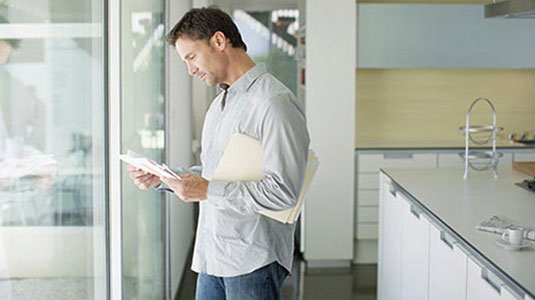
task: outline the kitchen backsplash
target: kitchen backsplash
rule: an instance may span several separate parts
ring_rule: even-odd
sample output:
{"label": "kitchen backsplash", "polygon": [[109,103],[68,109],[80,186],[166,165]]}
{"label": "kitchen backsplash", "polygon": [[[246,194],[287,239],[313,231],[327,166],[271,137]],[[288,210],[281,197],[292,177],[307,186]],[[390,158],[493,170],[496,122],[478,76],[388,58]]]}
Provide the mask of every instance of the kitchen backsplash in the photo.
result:
{"label": "kitchen backsplash", "polygon": [[[492,101],[497,111],[497,123],[505,129],[499,136],[499,140],[506,141],[508,132],[535,132],[535,69],[357,69],[356,86],[356,146],[364,148],[396,146],[403,147],[407,145],[419,147],[463,145],[464,141],[463,134],[458,130],[459,126],[464,125],[466,113],[472,101],[479,97],[486,97]],[[492,119],[488,105],[475,106],[471,124],[492,124]]]}

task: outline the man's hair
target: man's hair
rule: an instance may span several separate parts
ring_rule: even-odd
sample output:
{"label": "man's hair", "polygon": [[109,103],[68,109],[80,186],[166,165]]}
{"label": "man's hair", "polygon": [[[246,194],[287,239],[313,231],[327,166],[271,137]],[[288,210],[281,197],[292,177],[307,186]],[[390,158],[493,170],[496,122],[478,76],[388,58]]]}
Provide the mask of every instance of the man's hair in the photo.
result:
{"label": "man's hair", "polygon": [[184,37],[195,40],[205,40],[207,41],[218,31],[222,32],[230,41],[233,48],[240,48],[247,51],[247,46],[243,41],[240,33],[237,27],[229,15],[218,8],[213,6],[208,7],[190,9],[181,19],[170,31],[166,36],[166,41],[174,47],[176,42],[179,38]]}
{"label": "man's hair", "polygon": [[[18,39],[0,39],[0,41],[4,41],[6,42],[14,49],[18,48],[20,45],[20,40]],[[9,23],[8,19],[1,15],[0,16],[0,24],[9,24]]]}

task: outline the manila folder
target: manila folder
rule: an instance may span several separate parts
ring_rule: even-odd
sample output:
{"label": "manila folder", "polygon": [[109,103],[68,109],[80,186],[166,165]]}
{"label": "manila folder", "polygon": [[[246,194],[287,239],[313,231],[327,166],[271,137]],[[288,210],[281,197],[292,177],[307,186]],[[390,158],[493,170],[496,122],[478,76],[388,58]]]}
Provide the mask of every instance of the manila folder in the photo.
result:
{"label": "manila folder", "polygon": [[[246,182],[263,180],[265,176],[263,172],[263,153],[261,145],[259,141],[245,134],[236,133],[231,138],[220,160],[211,180],[222,181],[237,181]],[[297,205],[293,208],[281,211],[259,211],[259,213],[283,223],[294,223],[303,204],[303,200],[318,165],[318,159],[312,154],[310,154],[308,160],[303,187],[299,196]]]}

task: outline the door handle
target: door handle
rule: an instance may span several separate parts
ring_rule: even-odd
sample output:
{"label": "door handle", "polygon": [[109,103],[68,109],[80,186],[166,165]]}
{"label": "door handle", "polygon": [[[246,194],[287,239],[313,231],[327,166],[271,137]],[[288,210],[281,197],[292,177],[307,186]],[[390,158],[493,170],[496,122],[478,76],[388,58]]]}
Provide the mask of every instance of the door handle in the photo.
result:
{"label": "door handle", "polygon": [[485,268],[481,268],[481,278],[488,284],[499,294],[501,294],[501,286],[503,285],[502,281],[497,278],[493,273],[489,272],[489,270]]}
{"label": "door handle", "polygon": [[396,186],[395,188],[394,184],[390,184],[390,186],[389,191],[392,196],[396,197],[397,191]]}
{"label": "door handle", "polygon": [[420,213],[414,205],[410,205],[410,212],[418,219],[420,219]]}
{"label": "door handle", "polygon": [[453,246],[455,242],[452,237],[447,234],[443,231],[440,231],[440,240],[450,248],[453,250]]}
{"label": "door handle", "polygon": [[413,153],[407,153],[396,151],[392,152],[387,152],[383,154],[383,158],[386,159],[412,159],[413,157]]}

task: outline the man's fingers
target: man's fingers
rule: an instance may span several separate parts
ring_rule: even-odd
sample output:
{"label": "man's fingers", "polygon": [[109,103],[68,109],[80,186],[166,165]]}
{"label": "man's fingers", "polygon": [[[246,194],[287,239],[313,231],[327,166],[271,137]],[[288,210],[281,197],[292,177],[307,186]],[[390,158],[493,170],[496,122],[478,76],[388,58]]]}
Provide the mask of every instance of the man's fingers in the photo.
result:
{"label": "man's fingers", "polygon": [[143,190],[146,190],[151,188],[159,184],[160,183],[160,179],[158,177],[151,174],[145,174],[147,175],[140,176],[134,177],[136,176],[131,176],[135,185],[139,188]]}
{"label": "man's fingers", "polygon": [[129,177],[132,179],[137,180],[145,181],[146,179],[155,177],[157,176],[147,173],[130,173]]}

